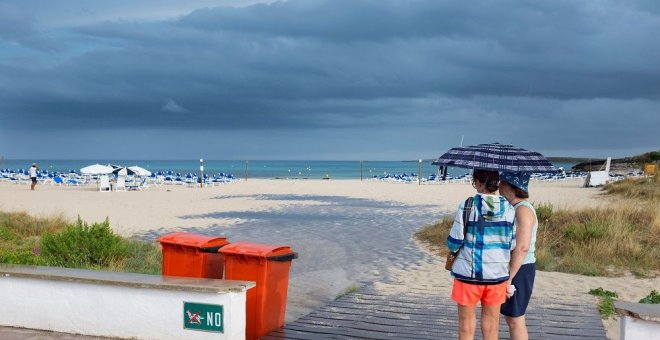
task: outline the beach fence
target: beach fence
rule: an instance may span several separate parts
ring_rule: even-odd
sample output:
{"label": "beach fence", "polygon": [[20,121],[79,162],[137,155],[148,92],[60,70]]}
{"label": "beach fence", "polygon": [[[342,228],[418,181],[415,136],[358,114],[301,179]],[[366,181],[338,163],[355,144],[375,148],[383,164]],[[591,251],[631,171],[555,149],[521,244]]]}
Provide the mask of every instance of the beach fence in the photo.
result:
{"label": "beach fence", "polygon": [[615,301],[614,306],[616,313],[621,317],[620,340],[650,340],[657,339],[660,334],[660,305],[654,304],[633,303],[620,301]]}
{"label": "beach fence", "polygon": [[0,265],[0,325],[85,335],[122,338],[157,339],[180,339],[184,338],[207,339],[244,339],[246,322],[246,292],[255,286],[254,282],[176,277],[48,267]]}

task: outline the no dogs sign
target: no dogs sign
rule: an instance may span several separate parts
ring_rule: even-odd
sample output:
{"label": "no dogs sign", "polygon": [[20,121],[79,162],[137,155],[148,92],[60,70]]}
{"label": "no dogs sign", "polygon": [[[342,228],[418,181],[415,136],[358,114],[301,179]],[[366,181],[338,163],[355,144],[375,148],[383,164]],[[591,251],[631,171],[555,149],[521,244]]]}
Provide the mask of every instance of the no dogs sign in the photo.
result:
{"label": "no dogs sign", "polygon": [[204,304],[200,303],[184,302],[183,309],[184,329],[197,330],[211,332],[224,333],[223,306],[221,305]]}

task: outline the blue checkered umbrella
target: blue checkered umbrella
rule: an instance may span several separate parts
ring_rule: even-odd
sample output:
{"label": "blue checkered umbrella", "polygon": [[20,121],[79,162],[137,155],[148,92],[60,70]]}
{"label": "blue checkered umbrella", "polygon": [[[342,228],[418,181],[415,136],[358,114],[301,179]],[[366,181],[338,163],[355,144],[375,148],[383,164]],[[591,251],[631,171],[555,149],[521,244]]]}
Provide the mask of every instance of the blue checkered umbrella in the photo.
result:
{"label": "blue checkered umbrella", "polygon": [[431,164],[437,165],[457,167],[461,168],[476,169],[499,171],[543,173],[546,172],[556,172],[557,170],[542,154],[530,151],[511,145],[496,143],[482,144],[473,146],[452,148]]}

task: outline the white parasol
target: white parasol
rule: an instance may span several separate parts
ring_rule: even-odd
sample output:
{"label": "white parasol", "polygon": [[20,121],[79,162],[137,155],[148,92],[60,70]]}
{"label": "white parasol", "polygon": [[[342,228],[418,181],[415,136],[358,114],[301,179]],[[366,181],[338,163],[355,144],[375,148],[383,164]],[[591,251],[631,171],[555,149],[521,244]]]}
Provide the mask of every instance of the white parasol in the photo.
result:
{"label": "white parasol", "polygon": [[140,176],[151,176],[151,172],[143,168],[136,165],[135,166],[131,166],[127,168],[132,171],[133,171],[134,174]]}
{"label": "white parasol", "polygon": [[82,174],[94,175],[101,174],[108,174],[112,172],[113,168],[111,167],[99,164],[95,164],[79,169]]}

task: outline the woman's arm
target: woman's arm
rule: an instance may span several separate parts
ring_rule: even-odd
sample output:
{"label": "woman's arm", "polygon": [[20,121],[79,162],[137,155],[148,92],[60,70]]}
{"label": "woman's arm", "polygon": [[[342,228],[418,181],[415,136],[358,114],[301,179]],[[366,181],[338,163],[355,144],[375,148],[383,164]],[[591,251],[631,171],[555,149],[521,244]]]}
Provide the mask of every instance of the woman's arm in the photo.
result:
{"label": "woman's arm", "polygon": [[516,245],[512,252],[509,267],[510,272],[509,275],[509,285],[519,270],[530,248],[532,232],[536,217],[534,213],[529,207],[522,206],[516,209],[516,222],[517,226],[516,235]]}

